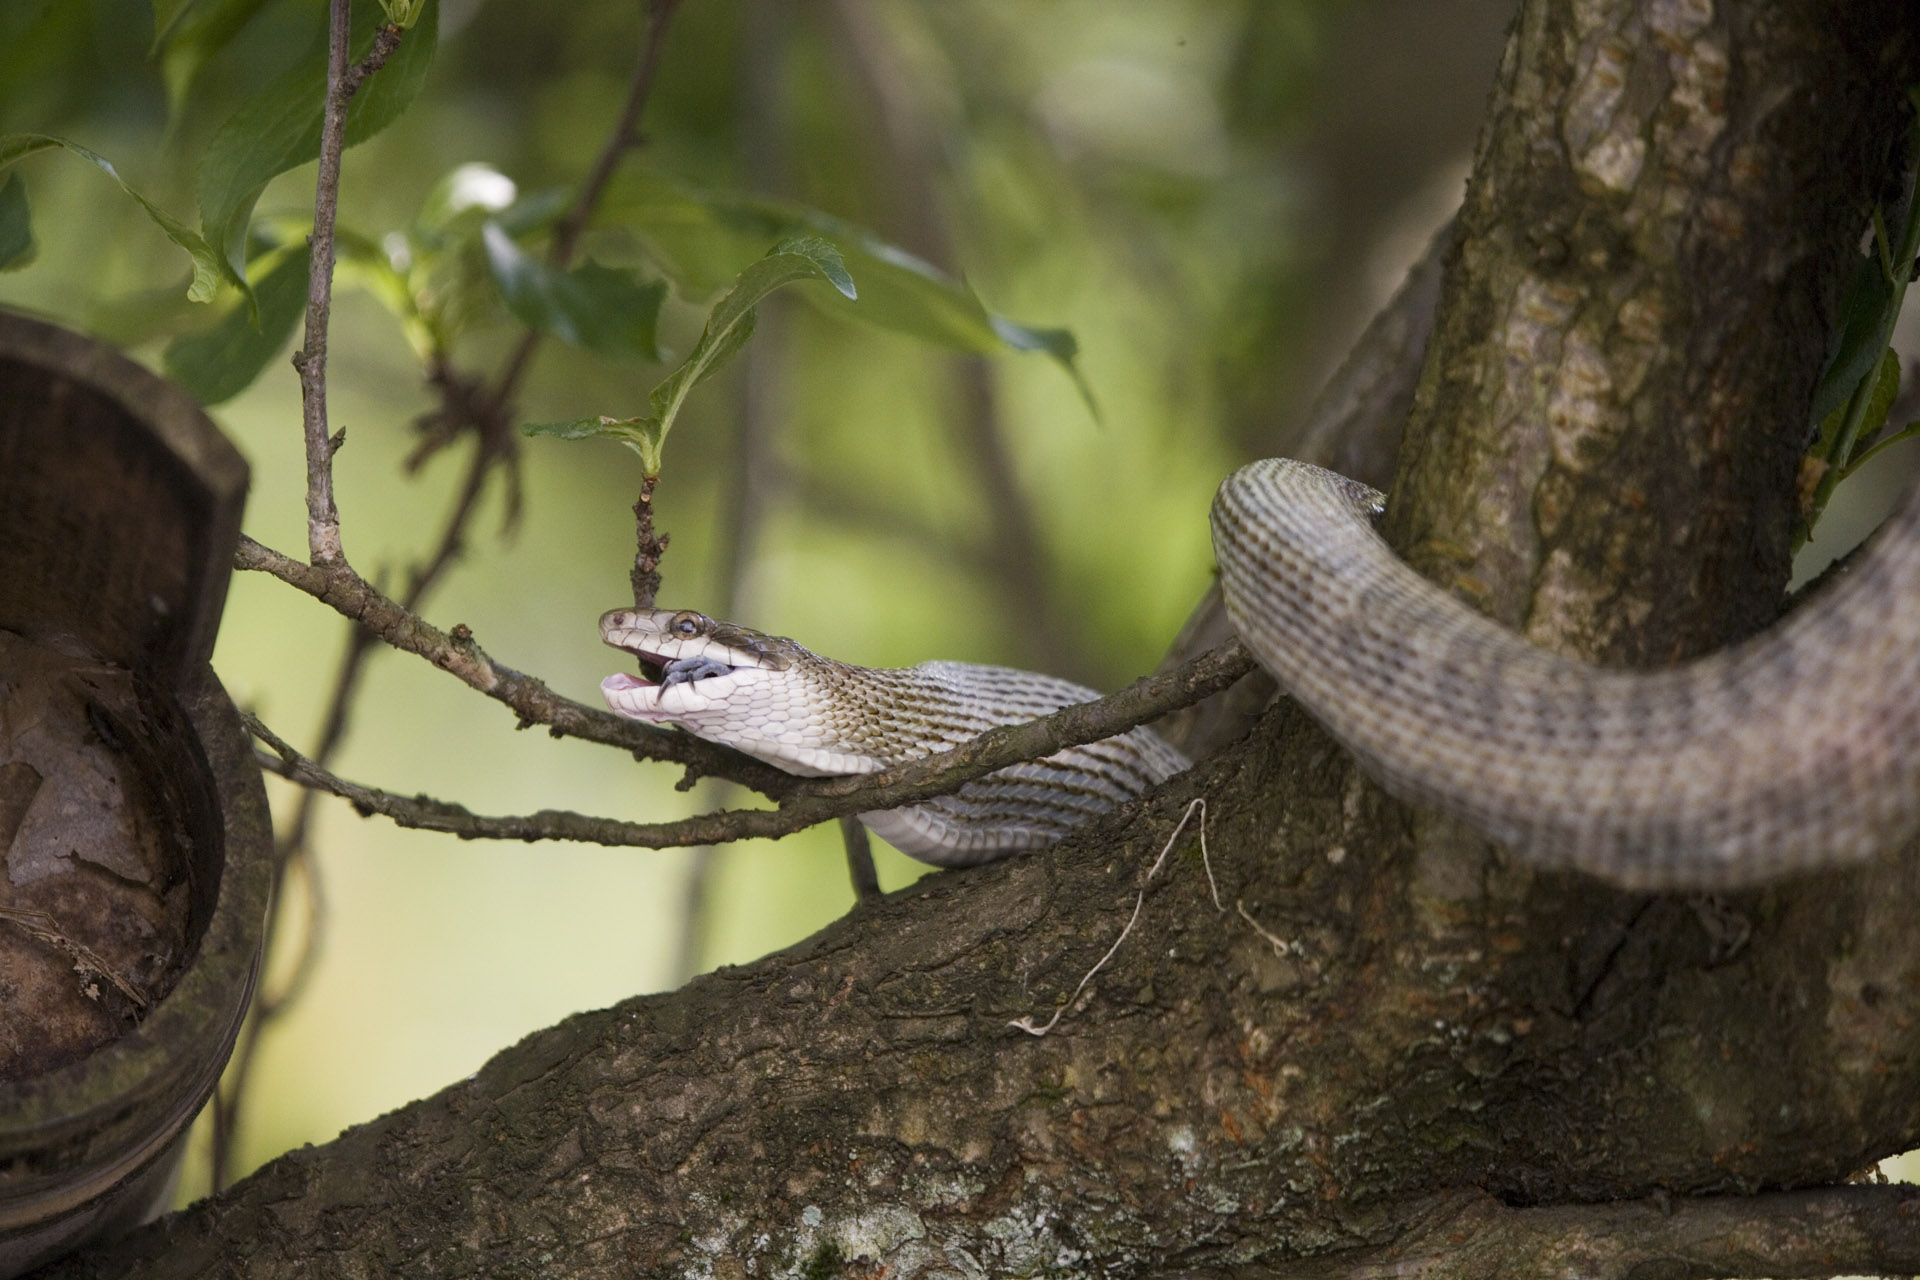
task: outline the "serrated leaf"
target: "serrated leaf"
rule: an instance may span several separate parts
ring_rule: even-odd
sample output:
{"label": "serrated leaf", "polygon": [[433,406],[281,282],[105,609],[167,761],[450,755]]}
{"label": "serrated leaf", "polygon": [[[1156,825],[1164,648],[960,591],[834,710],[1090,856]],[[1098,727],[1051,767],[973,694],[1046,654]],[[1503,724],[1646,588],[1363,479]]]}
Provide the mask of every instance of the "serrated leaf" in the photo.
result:
{"label": "serrated leaf", "polygon": [[807,206],[736,193],[701,190],[653,172],[618,179],[600,206],[598,220],[635,231],[685,296],[709,297],[769,243],[797,232],[829,237],[843,253],[847,267],[860,280],[861,305],[849,311],[816,292],[809,300],[864,323],[945,347],[973,353],[1040,352],[1055,360],[1072,378],[1092,411],[1095,403],[1076,363],[1077,345],[1069,331],[1025,326],[990,312],[968,285],[864,228]]}
{"label": "serrated leaf", "polygon": [[0,271],[20,269],[32,261],[37,252],[32,233],[30,209],[24,180],[16,173],[9,176],[4,186],[0,186]]}
{"label": "serrated leaf", "polygon": [[248,387],[271,361],[285,349],[307,303],[310,248],[303,242],[277,254],[254,282],[258,327],[253,322],[256,310],[237,299],[210,329],[177,337],[165,350],[163,362],[166,373],[207,406],[224,402]]}
{"label": "serrated leaf", "polygon": [[524,433],[572,439],[600,437],[615,438],[637,451],[647,475],[659,475],[664,441],[690,391],[725,365],[747,342],[756,324],[756,305],[770,293],[786,285],[805,280],[822,280],[850,299],[857,291],[836,247],[816,236],[786,238],[765,256],[740,273],[732,290],[716,304],[694,349],[649,395],[649,415],[624,419],[605,417],[524,426]]}
{"label": "serrated leaf", "polygon": [[661,439],[658,422],[644,418],[618,419],[603,416],[545,423],[522,424],[522,434],[529,436],[546,436],[572,440],[594,438],[612,439],[633,449],[645,460],[650,457],[657,458]]}
{"label": "serrated leaf", "polygon": [[[198,175],[197,192],[205,237],[222,251],[224,263],[235,281],[243,280],[245,226],[261,190],[270,179],[318,157],[326,72],[324,38],[299,63],[251,97],[216,131]],[[421,87],[433,59],[437,37],[438,4],[428,0],[418,22],[405,35],[383,68],[363,83],[349,105],[344,141],[350,147],[375,135],[405,111]],[[373,0],[358,0],[353,6],[350,60],[364,57],[384,16]]]}
{"label": "serrated leaf", "polygon": [[555,271],[525,252],[498,223],[488,221],[481,230],[487,266],[509,310],[528,327],[607,355],[658,361],[661,357],[657,344],[657,317],[667,289],[664,280],[642,281],[636,273],[589,263],[570,271]]}
{"label": "serrated leaf", "polygon": [[112,163],[91,150],[63,138],[41,134],[0,135],[0,170],[34,153],[60,147],[94,165],[113,179],[127,195],[134,199],[169,238],[189,253],[193,260],[194,272],[188,291],[188,297],[197,302],[212,301],[224,268],[220,257],[205,240],[126,183]]}
{"label": "serrated leaf", "polygon": [[854,285],[836,248],[815,236],[796,236],[782,241],[764,257],[740,273],[734,288],[713,309],[700,339],[685,361],[654,389],[649,398],[650,416],[635,420],[644,435],[637,447],[648,475],[659,473],[663,443],[691,389],[723,367],[746,343],[756,323],[756,307],[768,294],[787,284],[812,279],[825,281],[846,297],[855,297]]}

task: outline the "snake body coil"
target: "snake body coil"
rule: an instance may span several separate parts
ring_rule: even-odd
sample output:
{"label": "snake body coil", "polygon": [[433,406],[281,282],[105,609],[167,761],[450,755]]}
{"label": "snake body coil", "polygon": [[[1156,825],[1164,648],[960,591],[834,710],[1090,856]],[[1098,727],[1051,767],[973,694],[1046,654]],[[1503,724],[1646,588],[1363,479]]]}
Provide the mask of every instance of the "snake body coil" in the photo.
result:
{"label": "snake body coil", "polygon": [[[1920,830],[1920,496],[1911,496],[1845,580],[1762,636],[1691,663],[1648,673],[1604,668],[1537,649],[1415,574],[1372,531],[1379,493],[1315,466],[1276,458],[1246,466],[1223,482],[1211,518],[1229,617],[1260,663],[1394,794],[1453,813],[1515,852],[1546,865],[1571,866],[1631,888],[1726,887],[1868,857],[1901,844]],[[603,639],[640,655],[644,680],[617,674],[602,684],[610,706],[634,718],[674,724],[801,774],[869,772],[1096,695],[1074,684],[1006,669],[945,662],[886,672],[835,663],[789,642],[691,614],[625,610],[602,618]],[[1044,844],[1186,766],[1184,758],[1147,730],[1143,729],[993,774],[942,800],[863,818],[908,854],[942,865],[961,865]]]}

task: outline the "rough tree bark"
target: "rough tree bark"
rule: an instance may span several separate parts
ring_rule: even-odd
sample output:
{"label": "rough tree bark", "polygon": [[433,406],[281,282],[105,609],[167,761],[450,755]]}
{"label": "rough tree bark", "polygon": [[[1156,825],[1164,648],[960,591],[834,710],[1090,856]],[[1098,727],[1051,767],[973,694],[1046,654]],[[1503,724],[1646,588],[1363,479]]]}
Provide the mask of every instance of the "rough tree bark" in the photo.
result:
{"label": "rough tree bark", "polygon": [[[1614,893],[1576,876],[1535,874],[1446,823],[1390,803],[1309,723],[1283,703],[1257,732],[1061,851],[920,882],[781,954],[539,1032],[440,1094],[269,1165],[241,1185],[62,1271],[68,1275],[615,1275],[1346,1274],[1345,1267],[1492,1246],[1521,1274],[1528,1228],[1564,1251],[1579,1232],[1533,1205],[1667,1196],[1684,1225],[1690,1196],[1829,1182],[1920,1141],[1920,858],[1912,854],[1715,903]],[[1622,662],[1665,662],[1765,624],[1784,584],[1793,467],[1845,260],[1898,157],[1920,25],[1907,0],[1528,0],[1505,54],[1396,482],[1390,528],[1418,565],[1542,644]],[[1207,796],[1218,912],[1191,838],[1150,882],[1146,870],[1193,796]],[[1006,1024],[1056,1007],[1126,926],[1144,889],[1131,933],[1045,1039]],[[1662,1215],[1633,1210],[1593,1238],[1680,1251]],[[1914,1230],[1914,1203],[1888,1188],[1887,1231]],[[1710,1274],[1697,1252],[1660,1274]]]}

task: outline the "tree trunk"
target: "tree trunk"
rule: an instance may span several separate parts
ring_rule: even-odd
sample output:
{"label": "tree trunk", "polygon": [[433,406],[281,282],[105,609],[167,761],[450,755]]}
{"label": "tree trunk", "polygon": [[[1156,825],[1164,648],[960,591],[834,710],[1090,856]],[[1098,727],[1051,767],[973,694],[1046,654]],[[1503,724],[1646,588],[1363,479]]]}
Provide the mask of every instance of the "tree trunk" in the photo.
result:
{"label": "tree trunk", "polygon": [[[1061,851],[921,881],[779,955],[538,1032],[444,1092],[271,1164],[238,1186],[64,1270],[71,1275],[784,1275],[1255,1274],[1314,1254],[1313,1275],[1418,1245],[1434,1257],[1526,1204],[1690,1195],[1825,1183],[1920,1141],[1920,859],[1910,854],[1721,901],[1628,895],[1522,866],[1453,825],[1386,800],[1305,717],[1283,703],[1246,739]],[[1920,20],[1905,1],[1529,0],[1503,61],[1394,489],[1390,531],[1419,567],[1541,644],[1621,663],[1665,663],[1767,624],[1784,584],[1795,461],[1844,270],[1871,203],[1898,169]],[[1194,796],[1206,796],[1218,911],[1191,827],[1157,877],[1147,871]],[[1008,1026],[1061,1011],[1044,1039]],[[1107,965],[1076,995],[1076,984],[1124,934]],[[1613,1229],[1655,1235],[1656,1213]]]}

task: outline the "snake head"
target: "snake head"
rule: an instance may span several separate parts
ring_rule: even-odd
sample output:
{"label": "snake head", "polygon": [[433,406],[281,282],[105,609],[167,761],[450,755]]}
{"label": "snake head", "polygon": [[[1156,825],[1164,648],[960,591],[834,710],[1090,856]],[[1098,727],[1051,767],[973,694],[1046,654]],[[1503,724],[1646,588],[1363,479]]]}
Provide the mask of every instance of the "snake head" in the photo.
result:
{"label": "snake head", "polygon": [[639,676],[623,672],[608,676],[600,685],[607,703],[618,714],[649,722],[682,724],[698,732],[699,713],[710,711],[741,687],[791,666],[793,642],[713,619],[697,612],[648,609],[615,609],[600,617],[602,642],[636,656]]}

